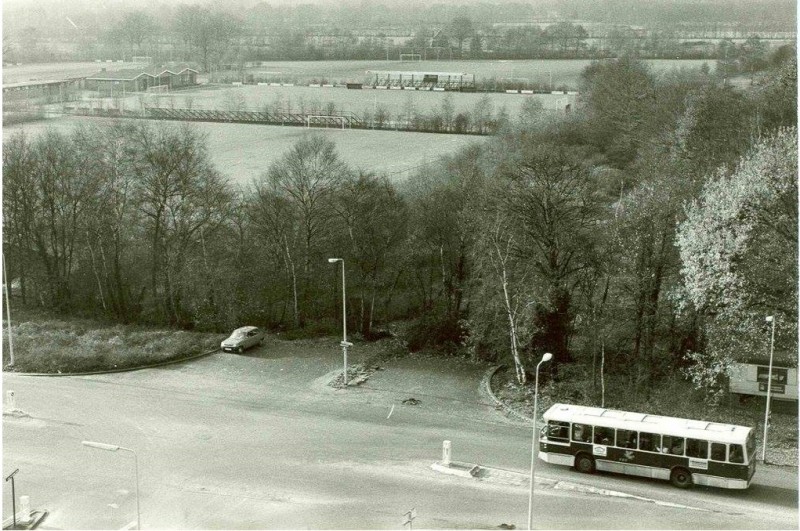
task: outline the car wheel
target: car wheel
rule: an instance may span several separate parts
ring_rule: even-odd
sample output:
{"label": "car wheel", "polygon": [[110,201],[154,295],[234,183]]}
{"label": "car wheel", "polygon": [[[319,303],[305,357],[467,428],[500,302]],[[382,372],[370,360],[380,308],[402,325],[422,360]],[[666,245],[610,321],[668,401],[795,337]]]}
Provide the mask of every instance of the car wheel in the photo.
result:
{"label": "car wheel", "polygon": [[594,473],[595,469],[595,463],[593,458],[587,454],[581,453],[576,456],[575,465],[576,470],[580,472],[589,474]]}
{"label": "car wheel", "polygon": [[692,479],[692,475],[689,471],[681,467],[677,467],[672,470],[670,477],[670,480],[673,485],[679,488],[683,488],[683,489],[691,487],[693,483]]}

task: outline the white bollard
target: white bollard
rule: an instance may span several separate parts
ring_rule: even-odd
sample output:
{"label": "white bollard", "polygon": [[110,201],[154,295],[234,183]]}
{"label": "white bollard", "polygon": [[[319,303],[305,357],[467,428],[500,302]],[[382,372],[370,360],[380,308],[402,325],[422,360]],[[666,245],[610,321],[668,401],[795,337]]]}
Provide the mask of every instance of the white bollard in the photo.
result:
{"label": "white bollard", "polygon": [[30,501],[29,496],[25,495],[20,496],[20,510],[18,514],[18,522],[23,523],[29,523],[31,520],[31,516]]}
{"label": "white bollard", "polygon": [[451,460],[451,441],[445,440],[443,444],[442,465],[446,466],[450,466]]}
{"label": "white bollard", "polygon": [[16,409],[15,398],[15,394],[13,390],[10,390],[6,392],[6,408],[9,410],[14,410]]}

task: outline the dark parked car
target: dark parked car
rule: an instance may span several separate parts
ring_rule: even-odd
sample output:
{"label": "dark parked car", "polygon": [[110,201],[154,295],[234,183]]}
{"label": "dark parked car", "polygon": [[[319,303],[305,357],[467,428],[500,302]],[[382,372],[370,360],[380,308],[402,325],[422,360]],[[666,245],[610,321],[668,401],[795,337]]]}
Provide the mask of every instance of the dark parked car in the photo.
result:
{"label": "dark parked car", "polygon": [[230,336],[221,343],[221,349],[225,352],[236,352],[241,353],[246,349],[254,346],[263,344],[265,336],[265,332],[261,329],[254,326],[246,326],[234,330]]}

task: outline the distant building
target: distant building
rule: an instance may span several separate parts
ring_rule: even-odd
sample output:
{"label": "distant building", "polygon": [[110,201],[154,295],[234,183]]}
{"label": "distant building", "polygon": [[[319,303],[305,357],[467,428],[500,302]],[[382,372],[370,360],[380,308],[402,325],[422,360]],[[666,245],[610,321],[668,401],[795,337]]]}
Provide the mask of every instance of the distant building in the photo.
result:
{"label": "distant building", "polygon": [[54,103],[61,102],[73,99],[76,90],[80,89],[82,82],[82,78],[73,78],[69,79],[32,81],[4,84],[2,88],[4,104],[5,107],[15,102],[24,101],[30,103]]}
{"label": "distant building", "polygon": [[88,90],[95,90],[99,92],[113,94],[116,90],[120,93],[129,92],[139,92],[151,90],[171,90],[196,85],[198,71],[185,65],[179,66],[123,69],[112,71],[103,70],[85,78],[84,87]]}

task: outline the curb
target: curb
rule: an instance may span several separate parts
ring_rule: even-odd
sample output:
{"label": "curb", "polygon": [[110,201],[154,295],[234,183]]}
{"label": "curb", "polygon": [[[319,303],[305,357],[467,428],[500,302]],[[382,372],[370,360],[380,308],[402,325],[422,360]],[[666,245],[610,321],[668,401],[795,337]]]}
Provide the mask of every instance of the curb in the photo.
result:
{"label": "curb", "polygon": [[528,423],[532,422],[532,418],[522,413],[517,411],[504,403],[496,397],[491,388],[491,379],[498,370],[506,366],[501,364],[493,367],[487,370],[482,379],[480,386],[494,403],[496,408],[501,410],[508,416],[512,417],[516,420]]}
{"label": "curb", "polygon": [[[17,520],[16,525],[13,529],[35,529],[44,519],[49,513],[47,510],[40,511],[36,510],[30,511],[30,520],[27,521]],[[2,523],[3,529],[11,529],[14,521],[13,516],[5,519]]]}
{"label": "curb", "polygon": [[445,465],[438,462],[433,463],[430,468],[434,470],[445,474],[454,475],[467,478],[472,478],[476,476],[480,468],[479,465],[454,461],[451,461],[449,465]]}
{"label": "curb", "polygon": [[201,358],[222,351],[218,348],[211,351],[184,358],[169,360],[148,365],[125,368],[86,372],[74,373],[76,372],[62,373],[29,373],[9,371],[2,371],[10,374],[23,376],[42,377],[56,377],[79,376],[84,376],[128,372],[159,367],[186,362]]}
{"label": "curb", "polygon": [[[466,463],[451,462],[464,470],[448,468],[438,463],[431,464],[431,468],[439,472],[496,483],[511,483],[515,485],[522,485],[529,484],[530,480],[527,473],[480,465],[474,465]],[[574,482],[536,476],[535,483],[546,485],[556,490],[562,490],[609,497],[631,499],[668,507],[706,512],[714,512],[710,510],[649,498],[609,489],[595,487]],[[466,467],[471,467],[468,472]]]}

